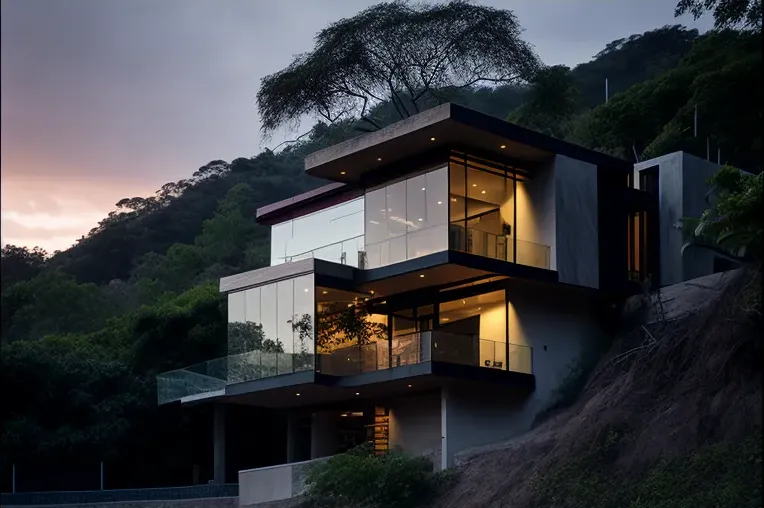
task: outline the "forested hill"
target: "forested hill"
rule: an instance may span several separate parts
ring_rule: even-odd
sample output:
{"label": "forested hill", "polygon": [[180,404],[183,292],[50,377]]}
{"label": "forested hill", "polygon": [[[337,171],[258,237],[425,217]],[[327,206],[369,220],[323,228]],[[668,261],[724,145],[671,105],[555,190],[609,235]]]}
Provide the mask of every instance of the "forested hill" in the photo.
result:
{"label": "forested hill", "polygon": [[[164,417],[156,406],[154,375],[223,354],[225,345],[225,306],[214,284],[218,277],[267,265],[269,256],[268,230],[254,223],[255,208],[318,186],[325,182],[305,177],[302,160],[306,154],[359,134],[352,122],[329,126],[318,123],[309,135],[276,153],[267,150],[251,158],[210,162],[183,180],[166,184],[152,197],[126,197],[96,228],[70,248],[49,258],[41,251],[4,246],[2,253],[2,382],[7,395],[3,423],[3,466],[22,457],[29,463],[66,463],[74,457],[89,463],[108,459],[116,469],[151,455],[152,462],[124,477],[125,485],[168,484],[179,479],[175,472],[188,470],[192,459],[185,447],[180,416]],[[702,35],[680,26],[670,26],[611,42],[595,58],[572,69],[561,67],[545,68],[531,85],[441,91],[450,101],[633,161],[681,149],[705,157],[708,137],[714,160],[719,147],[722,161],[760,172],[761,40],[760,32],[716,31]],[[381,104],[370,113],[382,124],[395,121],[390,104]],[[699,133],[694,138],[691,126],[697,106]],[[604,79],[608,79],[610,98],[604,103]],[[162,444],[163,454],[150,453]]]}

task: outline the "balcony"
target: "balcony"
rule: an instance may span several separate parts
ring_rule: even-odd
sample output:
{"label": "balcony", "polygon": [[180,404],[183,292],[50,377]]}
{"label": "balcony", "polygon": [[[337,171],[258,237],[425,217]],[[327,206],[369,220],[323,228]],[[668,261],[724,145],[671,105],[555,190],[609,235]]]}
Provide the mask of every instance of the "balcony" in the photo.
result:
{"label": "balcony", "polygon": [[[550,246],[516,239],[510,235],[498,235],[473,228],[468,228],[452,223],[449,227],[449,245],[451,249],[463,252],[538,268],[550,269]],[[516,245],[516,256],[514,250]]]}
{"label": "balcony", "polygon": [[164,373],[157,376],[157,392],[159,405],[185,399],[202,398],[206,396],[223,395],[227,385],[299,372],[313,370],[314,355],[310,353],[294,353],[251,351],[202,362],[185,368]]}
{"label": "balcony", "polygon": [[505,343],[475,338],[470,336],[453,334],[436,331],[425,331],[393,338],[391,347],[386,340],[362,345],[354,345],[317,355],[316,360],[317,371],[329,375],[344,376],[434,361],[532,374],[532,347],[509,343],[509,361],[506,361],[507,349]]}

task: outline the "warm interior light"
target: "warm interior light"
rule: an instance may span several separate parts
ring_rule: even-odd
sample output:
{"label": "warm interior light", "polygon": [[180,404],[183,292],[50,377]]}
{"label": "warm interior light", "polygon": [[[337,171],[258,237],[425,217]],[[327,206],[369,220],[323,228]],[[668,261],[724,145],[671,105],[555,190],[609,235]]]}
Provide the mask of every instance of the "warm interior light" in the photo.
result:
{"label": "warm interior light", "polygon": [[430,139],[431,141],[435,141],[437,139],[435,137],[431,137]]}
{"label": "warm interior light", "polygon": [[501,145],[500,147],[501,149],[505,149],[506,147],[506,145]]}
{"label": "warm interior light", "polygon": [[380,158],[377,158],[377,161],[381,161],[382,160],[381,156]]}
{"label": "warm interior light", "polygon": [[375,291],[374,290],[370,290],[369,293],[373,295],[374,293],[375,295]]}
{"label": "warm interior light", "polygon": [[478,185],[473,183],[472,186],[474,187],[478,187],[476,186]]}
{"label": "warm interior light", "polygon": [[411,388],[413,386],[410,384],[409,383],[408,388]]}
{"label": "warm interior light", "polygon": [[463,299],[462,302],[464,304],[466,304],[466,300]]}
{"label": "warm interior light", "polygon": [[455,202],[458,200],[455,198],[451,198],[452,203],[453,202]]}
{"label": "warm interior light", "polygon": [[300,396],[300,393],[296,393],[296,396]]}
{"label": "warm interior light", "polygon": [[482,193],[480,194],[484,194],[487,192],[484,190],[480,192]]}
{"label": "warm interior light", "polygon": [[322,290],[322,294],[326,295],[327,293],[328,295],[328,291],[324,290],[323,292]]}
{"label": "warm interior light", "polygon": [[421,218],[416,219],[421,222],[422,221],[424,220]]}
{"label": "warm interior light", "polygon": [[340,175],[344,175],[347,173],[345,171],[341,171],[340,174]]}
{"label": "warm interior light", "polygon": [[424,278],[426,276],[424,274],[420,274],[419,276],[420,278]]}
{"label": "warm interior light", "polygon": [[348,305],[349,309],[351,307],[353,307],[353,303],[349,303]]}
{"label": "warm interior light", "polygon": [[356,397],[357,396],[361,394],[358,392],[355,393]]}

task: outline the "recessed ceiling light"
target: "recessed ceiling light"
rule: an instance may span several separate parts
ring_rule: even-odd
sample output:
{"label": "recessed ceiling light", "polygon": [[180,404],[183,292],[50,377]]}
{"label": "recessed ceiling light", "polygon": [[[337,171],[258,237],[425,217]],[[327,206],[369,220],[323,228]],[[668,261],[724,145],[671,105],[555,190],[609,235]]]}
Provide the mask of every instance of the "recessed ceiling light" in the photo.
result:
{"label": "recessed ceiling light", "polygon": [[426,190],[424,186],[422,189],[422,191],[425,191]]}
{"label": "recessed ceiling light", "polygon": [[378,160],[376,161],[380,161],[383,159],[380,157],[376,159]]}
{"label": "recessed ceiling light", "polygon": [[347,173],[345,171],[341,171],[340,173],[341,175],[345,175]]}
{"label": "recessed ceiling light", "polygon": [[370,290],[369,293],[373,295],[375,292],[374,290]]}
{"label": "recessed ceiling light", "polygon": [[501,145],[500,147],[501,149],[505,149],[506,147],[506,145]]}
{"label": "recessed ceiling light", "polygon": [[411,388],[413,386],[410,384],[408,384],[408,388]]}
{"label": "recessed ceiling light", "polygon": [[326,295],[327,293],[328,295],[328,291],[324,290],[323,292],[322,290],[322,294]]}
{"label": "recessed ceiling light", "polygon": [[484,190],[480,192],[482,193],[480,194],[484,194],[487,192]]}
{"label": "recessed ceiling light", "polygon": [[435,141],[437,139],[435,137],[431,137],[430,139],[431,141]]}
{"label": "recessed ceiling light", "polygon": [[477,187],[477,184],[472,184],[472,187]]}
{"label": "recessed ceiling light", "polygon": [[466,300],[463,299],[462,302],[462,304],[466,304]]}
{"label": "recessed ceiling light", "polygon": [[424,220],[421,218],[416,219],[421,222],[422,221]]}
{"label": "recessed ceiling light", "polygon": [[300,396],[300,393],[296,393],[296,396]]}
{"label": "recessed ceiling light", "polygon": [[438,201],[437,203],[438,205],[442,204],[442,201]]}
{"label": "recessed ceiling light", "polygon": [[442,318],[441,320],[442,322],[446,322],[449,321],[449,318]]}
{"label": "recessed ceiling light", "polygon": [[451,198],[452,203],[453,202],[455,202],[458,200],[455,198]]}
{"label": "recessed ceiling light", "polygon": [[356,397],[357,396],[361,394],[359,392],[355,392]]}
{"label": "recessed ceiling light", "polygon": [[307,289],[306,287],[304,290],[305,293],[308,293],[309,291],[308,287]]}
{"label": "recessed ceiling light", "polygon": [[420,274],[419,276],[420,278],[424,278],[426,276],[424,274]]}

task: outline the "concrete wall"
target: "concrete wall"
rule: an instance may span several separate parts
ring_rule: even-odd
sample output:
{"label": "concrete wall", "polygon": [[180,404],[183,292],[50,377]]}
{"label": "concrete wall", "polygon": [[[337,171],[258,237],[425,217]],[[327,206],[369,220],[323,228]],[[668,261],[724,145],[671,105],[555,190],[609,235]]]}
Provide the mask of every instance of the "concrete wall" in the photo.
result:
{"label": "concrete wall", "polygon": [[314,460],[247,470],[239,471],[239,507],[246,507],[261,503],[288,499],[304,492],[307,473],[311,466],[324,459]]}
{"label": "concrete wall", "polygon": [[[554,166],[550,164],[536,171],[533,178],[525,182],[517,182],[517,214],[515,232],[519,244],[525,241],[550,247],[550,270],[557,270],[556,228],[554,182]],[[522,246],[518,244],[518,262],[522,262],[521,255]],[[514,206],[511,199],[506,207],[510,210]]]}
{"label": "concrete wall", "polygon": [[441,430],[440,393],[434,393],[421,395],[397,399],[390,405],[389,424],[389,441],[391,448],[399,447],[404,451],[413,455],[429,456],[436,465],[440,462],[441,442]]}
{"label": "concrete wall", "polygon": [[597,195],[597,166],[564,156],[556,155],[554,163],[554,178],[556,234],[556,266],[560,282],[593,288],[599,288],[598,200]]}
{"label": "concrete wall", "polygon": [[709,189],[707,180],[719,169],[718,165],[683,152],[676,152],[639,163],[635,165],[635,186],[639,189],[639,171],[658,165],[660,240],[661,286],[666,286],[713,273],[713,254],[698,250],[687,250],[683,256],[681,250],[684,240],[683,232],[680,226],[682,217],[699,217],[707,207],[705,196]]}
{"label": "concrete wall", "polygon": [[313,413],[312,417],[311,434],[311,459],[316,459],[329,456],[334,455],[339,447],[340,443],[340,437],[337,430],[339,415],[338,411],[321,411]]}
{"label": "concrete wall", "polygon": [[561,293],[557,291],[552,292],[510,290],[509,325],[510,343],[532,346],[533,373],[536,379],[536,388],[530,395],[522,396],[512,390],[497,387],[477,388],[458,385],[444,389],[441,395],[441,431],[443,437],[441,467],[453,466],[453,455],[466,449],[512,438],[528,431],[538,414],[555,402],[557,390],[583,356],[588,354],[600,343],[602,332],[592,315],[586,296],[576,291]]}

